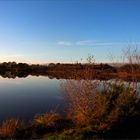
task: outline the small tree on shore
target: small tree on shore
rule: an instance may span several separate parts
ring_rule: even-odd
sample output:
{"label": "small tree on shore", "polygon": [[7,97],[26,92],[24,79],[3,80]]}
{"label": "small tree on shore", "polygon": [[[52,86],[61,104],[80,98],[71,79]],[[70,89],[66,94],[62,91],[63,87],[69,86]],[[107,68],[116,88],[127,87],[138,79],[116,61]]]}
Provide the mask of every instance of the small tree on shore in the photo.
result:
{"label": "small tree on shore", "polygon": [[73,120],[78,127],[80,127],[91,126],[94,131],[105,131],[109,129],[116,123],[128,117],[129,116],[134,115],[139,112],[137,110],[139,104],[139,100],[138,95],[136,90],[128,84],[126,84],[122,81],[118,80],[111,82],[105,82],[104,87],[102,82],[98,80],[92,80],[93,71],[94,70],[90,68],[91,63],[89,63],[89,67],[86,68],[84,74],[85,77],[84,80],[77,76],[76,79],[68,80],[62,84],[62,85],[65,90],[65,96],[68,102],[68,108],[67,113],[69,118]]}

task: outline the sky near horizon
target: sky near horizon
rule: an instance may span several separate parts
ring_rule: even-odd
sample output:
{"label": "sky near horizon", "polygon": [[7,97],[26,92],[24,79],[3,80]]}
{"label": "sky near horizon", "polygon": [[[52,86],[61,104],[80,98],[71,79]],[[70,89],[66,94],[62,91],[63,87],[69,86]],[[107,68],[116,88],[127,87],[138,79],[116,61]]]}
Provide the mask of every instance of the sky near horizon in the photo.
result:
{"label": "sky near horizon", "polygon": [[56,63],[59,62],[64,63],[68,62],[73,63],[82,59],[80,58],[86,59],[88,55],[93,55],[98,62],[110,62],[111,55],[115,57],[119,62],[119,56],[121,56],[123,50],[127,48],[128,44],[137,44],[138,48],[140,48],[140,0],[0,0],[0,62],[7,61],[11,61],[31,63],[48,63],[52,62]]}

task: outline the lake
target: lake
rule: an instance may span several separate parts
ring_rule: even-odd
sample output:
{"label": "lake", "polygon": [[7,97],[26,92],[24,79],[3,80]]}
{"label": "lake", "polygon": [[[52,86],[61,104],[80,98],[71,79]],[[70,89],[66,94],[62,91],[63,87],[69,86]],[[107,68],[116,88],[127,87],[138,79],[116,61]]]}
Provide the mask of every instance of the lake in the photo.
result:
{"label": "lake", "polygon": [[6,78],[0,77],[0,119],[1,121],[5,119],[12,118],[17,118],[21,119],[28,120],[32,119],[35,115],[40,114],[54,110],[55,111],[57,111],[61,113],[65,113],[65,104],[66,104],[63,91],[61,87],[61,84],[62,80],[60,79],[53,78],[46,76],[26,76],[28,77],[21,78],[15,77],[17,78]]}
{"label": "lake", "polygon": [[48,112],[51,110],[57,110],[62,113],[64,113],[64,108],[65,104],[64,95],[60,87],[60,80],[54,79],[49,79],[46,75],[46,77],[41,76],[35,77],[37,76],[29,76],[25,78],[18,78],[12,79],[4,78],[0,77],[0,120],[6,119],[9,118],[18,118],[26,120],[31,119],[37,114]]}

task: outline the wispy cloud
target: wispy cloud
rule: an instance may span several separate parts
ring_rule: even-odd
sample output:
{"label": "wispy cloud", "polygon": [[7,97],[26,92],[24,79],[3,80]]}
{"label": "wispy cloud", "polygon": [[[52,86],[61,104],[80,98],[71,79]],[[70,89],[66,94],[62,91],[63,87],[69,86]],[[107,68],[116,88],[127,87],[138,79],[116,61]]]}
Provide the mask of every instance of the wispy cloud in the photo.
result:
{"label": "wispy cloud", "polygon": [[104,42],[93,40],[81,40],[83,41],[78,41],[77,40],[76,45],[83,46],[105,46],[118,45],[123,45],[127,43],[121,42]]}
{"label": "wispy cloud", "polygon": [[[117,46],[115,45],[121,46],[119,45],[123,46],[122,45],[124,46],[129,44],[129,42],[106,42],[94,40],[79,40],[77,41],[60,41],[57,43],[58,45],[67,46],[96,46],[94,47],[99,46]],[[130,44],[135,44],[139,45],[140,43],[140,42],[130,42]]]}
{"label": "wispy cloud", "polygon": [[59,45],[67,46],[71,46],[73,43],[69,41],[60,41],[56,43]]}
{"label": "wispy cloud", "polygon": [[95,40],[79,40],[81,41],[77,41],[76,40],[75,45],[80,45],[81,46],[86,45],[90,46],[96,44],[98,42]]}

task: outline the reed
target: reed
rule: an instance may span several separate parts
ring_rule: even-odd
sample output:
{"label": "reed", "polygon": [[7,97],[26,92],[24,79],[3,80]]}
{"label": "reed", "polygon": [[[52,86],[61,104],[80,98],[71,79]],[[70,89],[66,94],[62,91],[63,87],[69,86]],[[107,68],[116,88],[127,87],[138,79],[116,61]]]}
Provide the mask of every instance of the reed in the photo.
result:
{"label": "reed", "polygon": [[10,138],[15,137],[16,134],[18,129],[22,127],[22,121],[21,121],[17,119],[10,119],[3,121],[1,126],[0,127],[0,137],[3,138]]}

